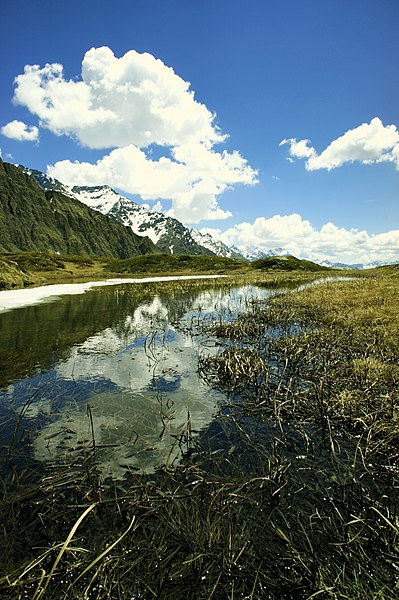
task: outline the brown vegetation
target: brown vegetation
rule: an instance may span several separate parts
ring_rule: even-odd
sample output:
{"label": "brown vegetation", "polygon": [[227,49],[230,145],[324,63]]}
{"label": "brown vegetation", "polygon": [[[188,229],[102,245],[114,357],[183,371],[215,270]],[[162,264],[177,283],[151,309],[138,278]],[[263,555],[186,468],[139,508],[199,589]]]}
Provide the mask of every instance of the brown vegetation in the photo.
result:
{"label": "brown vegetation", "polygon": [[398,536],[399,376],[398,279],[393,270],[383,276],[329,283],[274,297],[267,305],[255,304],[230,325],[207,324],[208,335],[217,335],[222,348],[217,356],[200,360],[200,371],[210,384],[226,391],[228,399],[213,424],[198,436],[193,436],[189,423],[176,441],[182,452],[182,464],[165,466],[151,476],[131,475],[125,482],[106,485],[97,478],[94,447],[87,448],[80,461],[67,469],[56,466],[37,482],[10,458],[8,477],[4,477],[0,513],[2,520],[2,598],[64,598],[223,599],[252,598],[392,600],[398,596]]}

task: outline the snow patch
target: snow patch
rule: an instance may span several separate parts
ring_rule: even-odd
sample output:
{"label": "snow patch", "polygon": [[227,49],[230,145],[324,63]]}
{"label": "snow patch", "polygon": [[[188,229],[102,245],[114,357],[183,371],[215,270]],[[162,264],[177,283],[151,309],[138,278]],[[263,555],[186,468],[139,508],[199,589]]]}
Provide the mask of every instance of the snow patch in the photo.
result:
{"label": "snow patch", "polygon": [[0,292],[0,312],[39,303],[43,301],[55,300],[64,295],[76,295],[81,294],[95,287],[125,284],[133,284],[154,282],[205,279],[214,279],[227,276],[221,275],[193,275],[191,276],[172,276],[141,278],[126,278],[114,279],[76,284],[57,284],[28,289],[8,290]]}

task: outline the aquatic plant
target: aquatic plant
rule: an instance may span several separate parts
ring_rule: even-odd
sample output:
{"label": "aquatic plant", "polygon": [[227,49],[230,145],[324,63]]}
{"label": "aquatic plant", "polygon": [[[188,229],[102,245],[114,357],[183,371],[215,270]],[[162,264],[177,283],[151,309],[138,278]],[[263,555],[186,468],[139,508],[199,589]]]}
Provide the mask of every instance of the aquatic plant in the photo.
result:
{"label": "aquatic plant", "polygon": [[2,598],[77,598],[243,599],[395,599],[399,592],[398,535],[398,403],[399,293],[397,276],[387,275],[350,281],[333,282],[274,297],[265,303],[247,302],[245,314],[233,314],[230,324],[198,318],[185,325],[194,332],[206,328],[211,339],[218,335],[219,351],[202,356],[199,366],[201,376],[226,393],[226,401],[212,424],[203,432],[193,432],[189,420],[176,438],[182,460],[143,477],[132,473],[122,481],[103,481],[99,478],[92,443],[69,468],[55,464],[41,476],[31,467],[10,462],[3,478],[0,506],[2,559],[0,581]]}

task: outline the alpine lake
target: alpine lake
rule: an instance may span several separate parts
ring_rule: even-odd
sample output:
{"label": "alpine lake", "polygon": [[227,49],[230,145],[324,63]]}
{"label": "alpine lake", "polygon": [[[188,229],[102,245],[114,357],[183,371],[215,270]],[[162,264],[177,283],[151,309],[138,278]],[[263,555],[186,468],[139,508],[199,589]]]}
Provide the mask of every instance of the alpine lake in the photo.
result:
{"label": "alpine lake", "polygon": [[0,313],[0,411],[2,459],[43,469],[85,461],[94,456],[101,479],[122,479],[127,472],[149,473],[161,465],[171,465],[182,456],[181,437],[188,429],[191,436],[209,426],[215,413],[225,401],[224,394],[211,388],[198,374],[198,358],[218,353],[217,339],[201,333],[203,324],[229,322],[254,299],[266,299],[277,290],[254,285],[230,286],[203,280],[195,284],[180,282],[144,284],[123,284],[95,288],[80,294],[51,297],[37,304],[16,308]]}
{"label": "alpine lake", "polygon": [[100,284],[56,288],[58,293],[34,304],[11,305],[18,292],[32,301],[43,289],[11,291],[9,310],[0,311],[0,524],[0,596],[6,600],[158,599],[163,600],[327,599],[395,600],[399,593],[398,538],[398,329],[393,327],[399,300],[396,274],[371,278],[278,275],[266,281],[227,278]]}

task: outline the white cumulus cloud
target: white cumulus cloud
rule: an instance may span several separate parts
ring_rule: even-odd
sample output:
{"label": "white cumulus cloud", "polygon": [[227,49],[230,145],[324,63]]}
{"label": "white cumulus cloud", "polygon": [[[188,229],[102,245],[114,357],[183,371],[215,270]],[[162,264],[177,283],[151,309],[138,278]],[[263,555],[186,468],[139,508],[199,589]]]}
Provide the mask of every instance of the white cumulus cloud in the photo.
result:
{"label": "white cumulus cloud", "polygon": [[39,137],[39,129],[35,126],[27,126],[24,122],[17,120],[13,120],[7,124],[2,127],[0,131],[5,137],[19,141],[37,141]]}
{"label": "white cumulus cloud", "polygon": [[319,229],[315,228],[309,220],[303,219],[298,213],[287,215],[275,215],[270,218],[258,217],[253,223],[245,222],[236,225],[223,232],[219,229],[205,228],[200,230],[204,233],[208,233],[230,246],[245,248],[257,247],[265,251],[275,248],[283,247],[290,253],[300,258],[318,261],[326,259],[332,262],[340,262],[349,264],[356,263],[366,264],[374,261],[399,262],[399,230],[394,230],[378,234],[369,234],[366,230],[348,229],[337,226],[330,222],[325,224]]}
{"label": "white cumulus cloud", "polygon": [[120,147],[131,144],[142,147],[152,144],[175,146],[189,142],[200,142],[211,144],[223,141],[225,136],[220,133],[214,123],[215,115],[210,112],[205,105],[195,100],[194,92],[190,90],[190,84],[180,77],[160,60],[148,53],[138,53],[133,49],[118,59],[108,46],[87,50],[82,63],[81,77],[79,81],[64,78],[63,65],[55,63],[43,66],[25,65],[24,73],[17,76],[15,82],[14,102],[27,108],[40,119],[40,124],[57,135],[66,134],[75,138],[82,144],[91,148],[105,148]]}
{"label": "white cumulus cloud", "polygon": [[[196,100],[189,83],[176,74],[172,68],[150,54],[131,50],[118,59],[108,47],[91,49],[84,55],[80,79],[66,79],[61,64],[29,65],[15,79],[14,103],[25,106],[30,112],[38,117],[40,125],[57,135],[67,135],[82,145],[94,149],[109,149],[108,153],[95,163],[64,160],[48,167],[49,174],[69,185],[88,185],[107,184],[129,193],[138,195],[145,201],[172,201],[168,214],[188,223],[227,218],[232,214],[219,206],[219,195],[236,184],[252,185],[257,182],[257,173],[238,152],[217,151],[213,148],[227,140],[215,123],[215,115],[202,103]],[[157,150],[158,160],[151,160],[150,155],[155,146]]]}
{"label": "white cumulus cloud", "polygon": [[289,149],[290,157],[289,159],[291,163],[293,158],[309,158],[315,154],[314,148],[310,147],[309,148],[310,140],[306,139],[298,141],[296,138],[291,138],[287,139],[283,139],[278,146],[280,146],[287,144],[291,147]]}
{"label": "white cumulus cloud", "polygon": [[172,149],[173,158],[161,157],[157,160],[151,160],[143,150],[131,145],[113,150],[95,163],[82,162],[60,161],[48,168],[48,174],[69,185],[96,185],[107,184],[131,194],[138,194],[144,201],[157,200],[172,200],[172,207],[167,214],[187,223],[197,223],[203,220],[224,219],[232,215],[218,206],[218,196],[235,183],[252,184],[256,183],[256,173],[238,153],[217,152],[201,144],[186,144]]}
{"label": "white cumulus cloud", "polygon": [[280,146],[288,143],[290,158],[307,159],[305,165],[308,171],[323,169],[331,170],[340,167],[346,163],[357,162],[368,164],[384,162],[393,162],[399,171],[399,133],[397,127],[393,124],[385,126],[379,118],[375,117],[368,123],[364,123],[357,127],[348,131],[333,141],[319,155],[310,144],[310,140],[306,139],[298,141],[294,138],[281,140]]}

